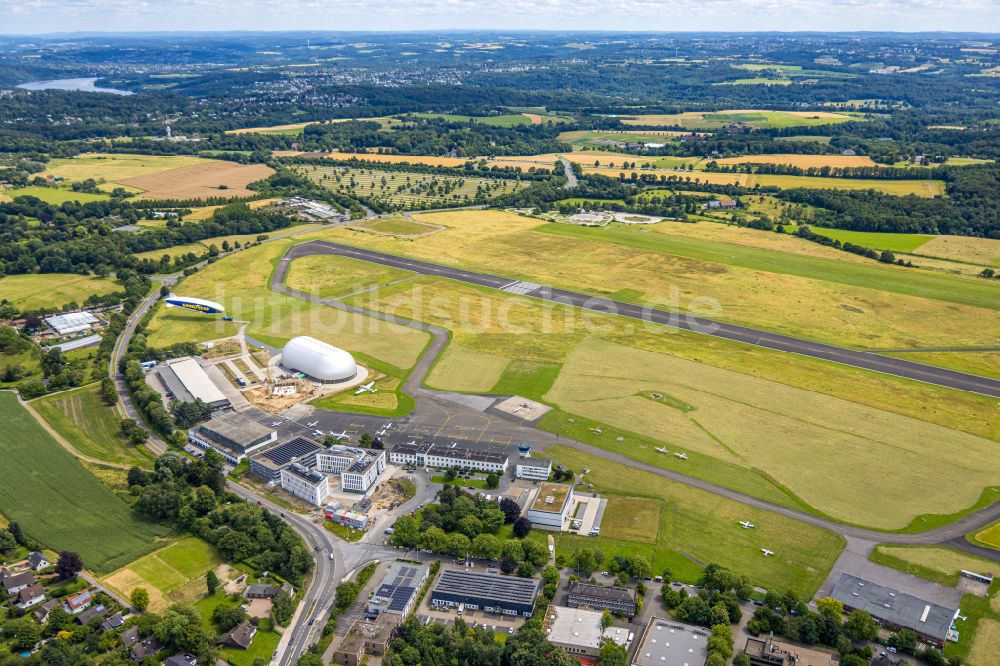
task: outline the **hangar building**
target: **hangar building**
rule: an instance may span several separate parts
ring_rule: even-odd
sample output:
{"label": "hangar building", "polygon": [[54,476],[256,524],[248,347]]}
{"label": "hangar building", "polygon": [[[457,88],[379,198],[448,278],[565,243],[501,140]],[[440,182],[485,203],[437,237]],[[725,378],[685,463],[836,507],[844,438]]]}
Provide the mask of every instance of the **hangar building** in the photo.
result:
{"label": "hangar building", "polygon": [[231,407],[230,401],[215,384],[204,369],[194,357],[185,357],[180,359],[169,361],[158,368],[157,372],[161,381],[174,399],[183,402],[193,402],[200,399],[215,410],[227,409]]}
{"label": "hangar building", "polygon": [[350,353],[309,336],[299,336],[292,339],[284,346],[281,357],[281,364],[287,369],[303,373],[314,380],[326,383],[341,383],[351,381],[357,376],[358,370],[355,360]]}

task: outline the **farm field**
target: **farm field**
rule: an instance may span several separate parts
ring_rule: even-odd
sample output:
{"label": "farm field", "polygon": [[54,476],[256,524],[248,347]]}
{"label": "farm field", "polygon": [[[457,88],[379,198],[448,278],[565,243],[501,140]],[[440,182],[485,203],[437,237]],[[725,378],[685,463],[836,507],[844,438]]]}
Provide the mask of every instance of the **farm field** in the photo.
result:
{"label": "farm field", "polygon": [[515,192],[522,187],[521,183],[512,180],[383,171],[343,167],[311,166],[299,166],[298,171],[313,181],[333,191],[386,202],[403,209],[431,208],[459,203],[471,204],[480,196],[490,198]]}
{"label": "farm field", "polygon": [[120,432],[117,416],[112,408],[101,400],[99,383],[41,398],[30,404],[43,417],[48,424],[68,441],[77,451],[86,456],[112,463],[136,465],[151,467],[151,459],[142,453],[145,449],[134,447]]}
{"label": "farm field", "polygon": [[[418,118],[439,119],[451,122],[472,122],[501,127],[511,127],[520,125],[539,124],[534,122],[528,114],[506,114],[490,116],[475,116],[435,113],[414,113],[412,115]],[[537,114],[530,114],[540,118],[544,117]]]}
{"label": "farm field", "polygon": [[[648,351],[590,338],[573,348],[553,388],[544,397],[566,411],[643,434],[665,443],[670,450],[679,447],[752,469],[760,469],[807,504],[836,519],[886,529],[903,529],[920,514],[957,512],[977,501],[983,488],[994,484],[1000,465],[988,471],[989,463],[967,464],[962,461],[988,453],[995,445],[990,441],[837,399]],[[886,489],[878,504],[860,500],[873,484]],[[932,478],[951,479],[947,489],[932,490]],[[650,400],[642,394],[650,390],[671,398],[670,402]],[[888,467],[896,470],[892,476],[883,474]],[[852,424],[848,432],[842,424]]]}
{"label": "farm field", "polygon": [[720,165],[747,164],[757,164],[788,165],[803,168],[819,168],[827,166],[836,168],[853,167],[874,167],[879,166],[867,156],[823,155],[783,154],[748,155],[732,158],[724,158],[713,160]]}
{"label": "farm field", "polygon": [[158,612],[175,602],[191,603],[205,594],[204,579],[208,571],[220,566],[223,561],[213,546],[197,537],[186,537],[140,558],[106,576],[101,582],[127,599],[135,587],[144,587],[150,594],[149,611]]}
{"label": "farm field", "polygon": [[912,253],[936,237],[927,235],[867,232],[816,227],[810,227],[816,233],[843,242],[849,242],[880,250],[889,250],[893,252]]}
{"label": "farm field", "polygon": [[110,153],[85,153],[71,158],[55,158],[48,163],[45,175],[64,178],[69,181],[80,181],[91,178],[101,182],[117,182],[134,177],[150,175],[179,168],[197,165],[210,161],[202,158],[191,156],[170,156]]}
{"label": "farm field", "polygon": [[1000,240],[993,239],[953,236],[936,236],[921,246],[917,254],[963,262],[967,262],[987,266],[1000,267]]}
{"label": "farm field", "polygon": [[79,462],[56,442],[18,403],[13,393],[0,393],[0,413],[4,426],[0,434],[0,445],[5,461],[0,468],[0,503],[7,518],[19,522],[26,532],[53,550],[72,550],[80,553],[87,569],[101,574],[115,569],[156,548],[162,538],[170,533],[167,528],[140,520],[128,505],[83,468]]}
{"label": "farm field", "polygon": [[254,192],[246,187],[249,183],[265,179],[275,172],[272,168],[259,164],[246,165],[213,160],[206,163],[182,167],[154,174],[131,177],[120,181],[122,185],[139,189],[143,191],[139,198],[158,199],[192,199],[216,197],[220,196],[229,198],[254,196]]}
{"label": "farm field", "polygon": [[108,200],[108,195],[84,192],[75,192],[67,188],[62,188],[35,186],[29,186],[24,188],[12,189],[7,189],[5,196],[12,198],[23,196],[32,196],[46,203],[57,205],[72,201],[83,203]]}
{"label": "farm field", "polygon": [[252,134],[272,134],[281,135],[298,136],[307,125],[316,124],[316,120],[307,122],[295,123],[271,126],[253,127],[228,130],[224,133],[233,135]]}
{"label": "farm field", "polygon": [[22,274],[6,276],[0,279],[0,300],[6,299],[22,311],[51,308],[59,309],[72,301],[82,305],[90,294],[105,295],[119,291],[123,288],[112,280],[74,274],[46,273],[44,274]]}
{"label": "farm field", "polygon": [[413,272],[342,257],[315,255],[298,258],[291,263],[285,281],[287,287],[309,294],[315,294],[324,298],[336,297],[369,289],[392,282],[414,276]]}
{"label": "farm field", "polygon": [[941,584],[948,587],[955,587],[959,581],[961,570],[967,570],[979,573],[988,573],[995,570],[997,564],[989,560],[948,548],[935,546],[904,546],[885,544],[879,544],[875,548],[869,558],[874,562],[886,565],[900,570]]}
{"label": "farm field", "polygon": [[686,129],[719,129],[735,123],[740,123],[756,128],[777,128],[834,124],[860,119],[843,113],[823,112],[800,112],[753,110],[728,110],[715,112],[688,112],[676,114],[621,116],[620,121],[626,125],[649,126],[679,126]]}
{"label": "farm field", "polygon": [[[738,573],[749,575],[756,585],[784,590],[789,588],[802,598],[811,596],[821,584],[843,546],[843,540],[833,533],[801,524],[775,514],[758,510],[676,483],[562,446],[550,446],[546,450],[555,460],[574,470],[591,469],[588,479],[606,497],[645,498],[663,503],[656,542],[649,544],[608,538],[602,533],[601,537],[557,537],[557,552],[569,556],[577,544],[600,547],[608,557],[622,552],[644,555],[652,561],[654,572],[668,566],[677,573],[685,566],[689,575],[697,575],[697,562],[722,564]],[[758,526],[756,530],[740,530],[739,520],[750,520]],[[777,554],[765,559],[759,551],[765,545]]]}
{"label": "farm field", "polygon": [[[251,321],[247,334],[261,341],[278,347],[296,335],[310,335],[352,352],[361,352],[397,368],[411,368],[429,339],[425,333],[284,296],[271,291],[267,286],[276,263],[291,244],[291,240],[279,240],[226,257],[182,281],[176,289],[186,295],[214,300],[225,305],[227,312],[238,321]],[[159,307],[150,323],[148,338],[150,346],[161,347],[181,341],[195,340],[202,341],[230,337],[236,333],[238,324],[185,311]]]}
{"label": "farm field", "polygon": [[304,158],[323,158],[346,161],[354,159],[369,162],[380,162],[396,164],[402,163],[450,167],[461,167],[472,158],[459,158],[432,156],[420,156],[373,153],[357,153],[333,151],[326,153],[302,153],[298,155]]}

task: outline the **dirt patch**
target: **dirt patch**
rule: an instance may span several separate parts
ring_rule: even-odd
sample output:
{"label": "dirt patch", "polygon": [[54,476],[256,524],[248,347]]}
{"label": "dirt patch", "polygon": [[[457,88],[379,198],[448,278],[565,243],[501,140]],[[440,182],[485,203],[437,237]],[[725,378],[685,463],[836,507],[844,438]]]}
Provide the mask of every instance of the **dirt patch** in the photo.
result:
{"label": "dirt patch", "polygon": [[119,184],[144,190],[140,198],[163,199],[188,199],[218,197],[244,197],[253,196],[254,192],[246,188],[248,184],[268,177],[274,173],[273,169],[264,165],[245,165],[222,161],[215,161],[210,163],[178,168],[154,174],[123,179]]}
{"label": "dirt patch", "polygon": [[272,601],[269,599],[252,599],[247,606],[246,612],[251,617],[261,619],[269,617],[272,606]]}

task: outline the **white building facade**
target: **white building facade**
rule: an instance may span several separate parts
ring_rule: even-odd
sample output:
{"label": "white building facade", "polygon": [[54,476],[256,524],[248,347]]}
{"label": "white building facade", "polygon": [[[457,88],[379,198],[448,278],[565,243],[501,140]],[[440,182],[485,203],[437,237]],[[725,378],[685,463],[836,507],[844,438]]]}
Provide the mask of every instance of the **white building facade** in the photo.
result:
{"label": "white building facade", "polygon": [[285,469],[281,470],[281,487],[285,490],[315,506],[321,506],[329,495],[329,482],[327,477],[322,473],[294,464]]}

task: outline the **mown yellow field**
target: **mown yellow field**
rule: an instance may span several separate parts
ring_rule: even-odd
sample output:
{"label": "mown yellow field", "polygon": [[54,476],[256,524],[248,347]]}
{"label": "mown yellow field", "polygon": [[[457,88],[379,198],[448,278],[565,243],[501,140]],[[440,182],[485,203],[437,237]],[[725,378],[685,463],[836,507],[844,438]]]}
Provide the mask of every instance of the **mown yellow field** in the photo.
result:
{"label": "mown yellow field", "polygon": [[113,280],[73,274],[48,273],[50,274],[15,274],[0,279],[0,300],[8,300],[20,310],[25,311],[47,308],[60,308],[72,301],[82,305],[90,294],[105,295],[122,289]]}
{"label": "mown yellow field", "polygon": [[12,198],[6,194],[2,193],[0,193],[0,202],[8,202],[12,201]]}
{"label": "mown yellow field", "polygon": [[225,131],[226,134],[238,135],[256,133],[280,133],[291,130],[299,130],[311,124],[315,124],[316,120],[310,122],[306,122],[280,125],[257,127],[235,129]]}
{"label": "mown yellow field", "polygon": [[974,640],[966,663],[970,666],[995,666],[997,657],[1000,652],[1000,621],[984,618],[978,624]]}
{"label": "mown yellow field", "polygon": [[112,182],[116,182],[133,177],[146,176],[174,169],[209,163],[214,161],[192,156],[167,156],[111,153],[85,153],[72,158],[57,158],[48,163],[45,174],[73,181],[80,181],[90,178]]}
{"label": "mown yellow field", "polygon": [[451,167],[463,166],[468,160],[476,158],[458,158],[430,156],[399,155],[375,153],[355,153],[334,151],[327,153],[299,153],[299,156],[310,158],[325,158],[337,160],[346,160],[355,159],[372,162],[378,162],[398,164],[403,163]]}
{"label": "mown yellow field", "polygon": [[437,362],[428,377],[427,382],[429,386],[450,390],[482,393],[490,391],[496,384],[510,362],[509,358],[471,350],[452,342]]}
{"label": "mown yellow field", "polygon": [[268,178],[276,172],[271,168],[261,164],[241,164],[230,162],[207,160],[203,163],[177,168],[152,174],[120,179],[121,184],[143,190],[139,198],[158,199],[193,199],[217,197],[249,197],[255,193],[246,187],[250,183]]}
{"label": "mown yellow field", "polygon": [[1000,240],[957,236],[937,236],[920,247],[919,254],[965,262],[969,262],[985,266],[1000,266]]}
{"label": "mown yellow field", "polygon": [[[572,350],[552,390],[544,397],[567,411],[646,435],[664,442],[753,469],[762,470],[811,505],[839,519],[886,529],[902,528],[919,514],[957,512],[977,501],[984,487],[994,484],[1000,471],[1000,459],[990,453],[996,445],[988,440],[838,399],[665,355],[589,337]],[[684,411],[639,395],[654,390],[694,408]],[[879,487],[879,502],[867,501],[872,487]]]}
{"label": "mown yellow field", "polygon": [[771,154],[769,155],[749,155],[732,158],[725,158],[714,160],[721,165],[744,164],[761,164],[788,165],[803,168],[820,168],[826,166],[837,168],[858,167],[875,167],[879,165],[866,156],[824,155],[780,154]]}

